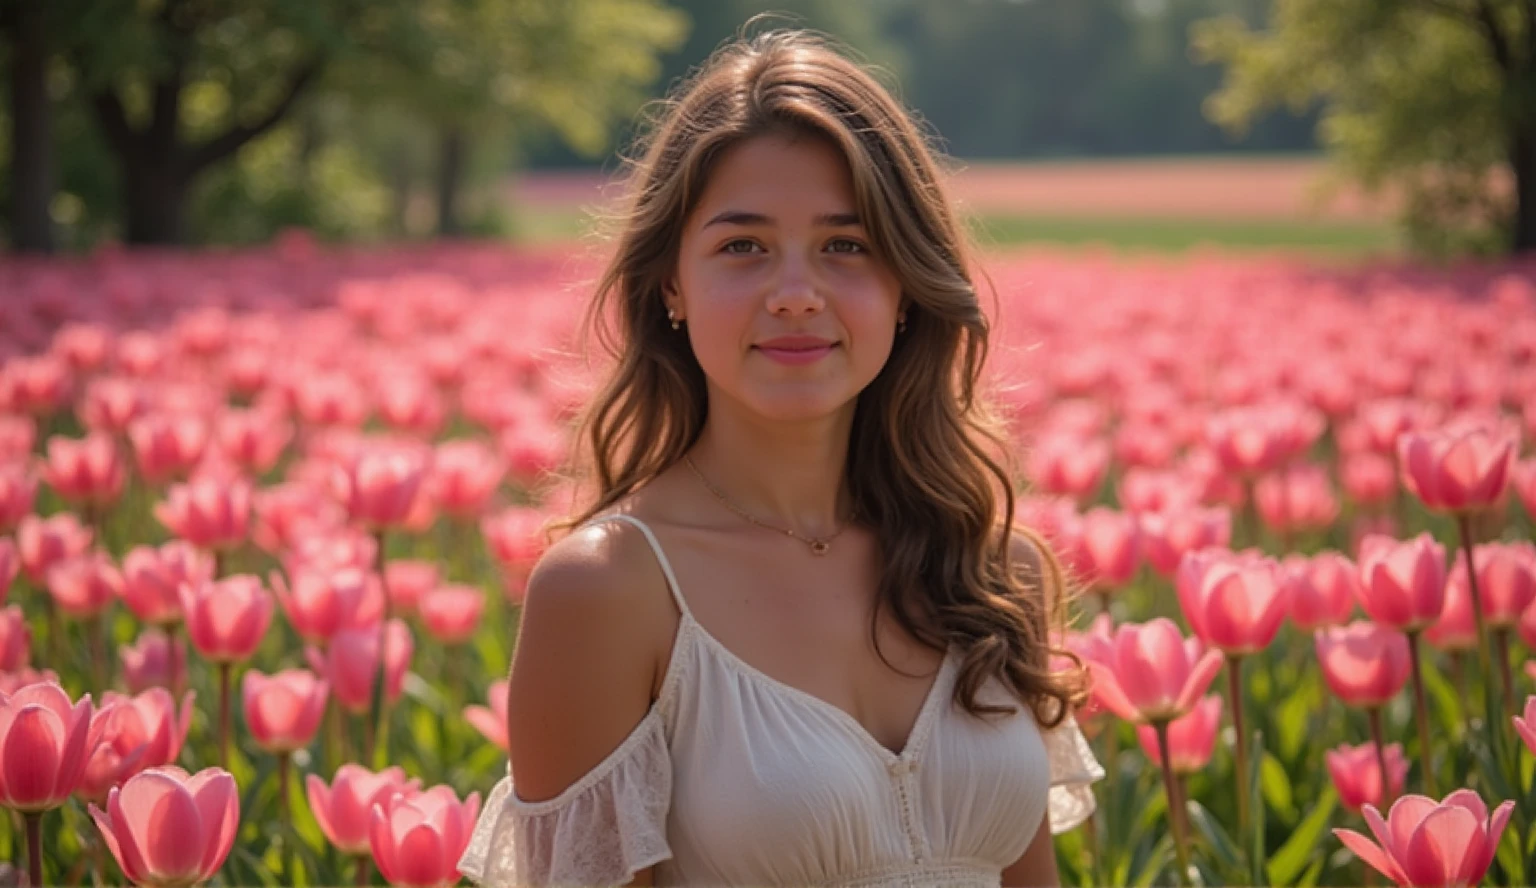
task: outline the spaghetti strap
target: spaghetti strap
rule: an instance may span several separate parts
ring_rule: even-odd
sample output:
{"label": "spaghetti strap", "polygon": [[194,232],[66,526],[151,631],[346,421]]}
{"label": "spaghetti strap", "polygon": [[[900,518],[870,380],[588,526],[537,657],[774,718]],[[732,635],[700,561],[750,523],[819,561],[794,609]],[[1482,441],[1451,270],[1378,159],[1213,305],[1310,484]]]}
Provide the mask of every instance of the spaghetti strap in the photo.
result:
{"label": "spaghetti strap", "polygon": [[589,523],[594,523],[614,519],[620,520],[638,527],[646,538],[664,574],[673,598],[683,615],[692,620],[692,615],[681,592],[680,587],[672,568],[657,538],[647,524],[637,517],[628,514],[612,513],[593,517]]}

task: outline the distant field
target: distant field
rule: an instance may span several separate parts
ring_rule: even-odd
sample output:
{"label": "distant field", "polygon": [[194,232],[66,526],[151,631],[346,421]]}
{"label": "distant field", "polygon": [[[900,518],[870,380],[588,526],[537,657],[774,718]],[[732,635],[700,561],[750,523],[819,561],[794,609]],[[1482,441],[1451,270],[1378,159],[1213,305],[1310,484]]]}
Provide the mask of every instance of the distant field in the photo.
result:
{"label": "distant field", "polygon": [[[1103,161],[1095,160],[1024,163],[968,162],[951,179],[952,192],[988,246],[1002,247],[1031,243],[1102,244],[1121,249],[1182,250],[1203,243],[1243,250],[1281,248],[1354,255],[1396,250],[1390,206],[1346,189],[1323,205],[1315,193],[1327,170],[1323,160],[1309,157],[1241,157],[1216,156]],[[506,195],[516,218],[518,238],[536,243],[582,236],[590,227],[589,210],[604,208],[618,191],[599,175],[585,172],[542,172],[509,184]]]}

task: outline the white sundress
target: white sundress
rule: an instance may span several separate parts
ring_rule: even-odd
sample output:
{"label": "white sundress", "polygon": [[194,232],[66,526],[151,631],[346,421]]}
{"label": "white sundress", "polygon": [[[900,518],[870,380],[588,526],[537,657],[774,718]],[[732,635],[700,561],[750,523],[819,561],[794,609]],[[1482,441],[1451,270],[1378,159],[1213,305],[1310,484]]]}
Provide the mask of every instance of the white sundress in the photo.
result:
{"label": "white sundress", "polygon": [[[517,798],[509,772],[492,790],[458,869],[481,886],[622,885],[653,864],[655,885],[838,885],[864,888],[935,885],[998,888],[1001,870],[1022,856],[1045,816],[1057,834],[1081,824],[1096,808],[1090,784],[1105,774],[1073,718],[1043,732],[1028,708],[984,722],[951,703],[959,656],[950,649],[901,754],[888,750],[846,711],[767,675],[738,658],[694,620],[664,553],[650,528],[632,515],[609,514],[591,521],[625,520],[642,530],[658,560],[682,616],[661,693],[633,731],[605,759],[555,798],[530,804]],[[1018,704],[994,677],[977,694],[981,702]]]}

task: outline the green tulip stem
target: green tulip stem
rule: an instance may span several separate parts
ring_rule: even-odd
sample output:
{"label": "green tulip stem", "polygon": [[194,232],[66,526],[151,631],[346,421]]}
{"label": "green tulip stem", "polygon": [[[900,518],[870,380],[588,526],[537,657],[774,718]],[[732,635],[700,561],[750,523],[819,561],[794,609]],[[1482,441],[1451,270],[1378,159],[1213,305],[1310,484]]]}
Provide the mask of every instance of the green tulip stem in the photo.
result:
{"label": "green tulip stem", "polygon": [[1250,813],[1247,740],[1243,714],[1241,675],[1243,658],[1241,654],[1229,654],[1227,658],[1228,700],[1235,735],[1235,758],[1239,831],[1240,835],[1247,836]]}
{"label": "green tulip stem", "polygon": [[1169,719],[1162,719],[1151,722],[1157,737],[1170,823],[1173,834],[1177,863],[1177,872],[1178,884],[1186,888],[1189,884],[1189,859],[1186,836],[1183,829],[1183,818],[1177,815],[1177,806],[1181,804],[1177,781],[1172,768],[1168,734]]}
{"label": "green tulip stem", "polygon": [[1495,678],[1492,666],[1488,635],[1485,625],[1479,585],[1473,558],[1473,540],[1469,514],[1464,512],[1456,514],[1456,520],[1465,561],[1469,593],[1476,630],[1481,666],[1485,680],[1490,688]]}
{"label": "green tulip stem", "polygon": [[[1432,761],[1428,722],[1428,709],[1423,679],[1420,652],[1420,636],[1422,630],[1414,629],[1406,632],[1410,653],[1410,661],[1414,698],[1415,719],[1417,728],[1423,788],[1426,795],[1438,798]],[[1389,777],[1384,770],[1382,776],[1384,783]]]}
{"label": "green tulip stem", "polygon": [[43,886],[42,871],[42,847],[41,824],[42,812],[26,812],[24,816],[28,854],[28,862],[29,884],[35,886]]}
{"label": "green tulip stem", "polygon": [[1381,721],[1381,708],[1377,706],[1370,706],[1366,710],[1371,738],[1374,745],[1382,787],[1382,794],[1379,809],[1383,811],[1389,810],[1393,799],[1393,794],[1390,776],[1387,765],[1383,732]]}

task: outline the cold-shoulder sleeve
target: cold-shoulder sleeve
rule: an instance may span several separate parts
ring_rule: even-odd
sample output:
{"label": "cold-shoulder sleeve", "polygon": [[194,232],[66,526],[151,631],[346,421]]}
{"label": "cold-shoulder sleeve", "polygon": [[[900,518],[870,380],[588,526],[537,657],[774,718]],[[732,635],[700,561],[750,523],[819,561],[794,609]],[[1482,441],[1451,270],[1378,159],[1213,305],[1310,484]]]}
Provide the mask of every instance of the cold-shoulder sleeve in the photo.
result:
{"label": "cold-shoulder sleeve", "polygon": [[457,865],[461,874],[484,888],[571,885],[621,885],[630,881],[636,872],[672,856],[665,834],[672,784],[672,768],[660,713],[653,707],[625,740],[608,757],[555,798],[531,804],[516,797],[510,772],[496,784],[484,807],[467,848]]}
{"label": "cold-shoulder sleeve", "polygon": [[1048,803],[1048,815],[1052,833],[1058,834],[1075,828],[1094,813],[1096,802],[1091,783],[1104,777],[1105,773],[1073,716],[1069,715],[1055,728],[1042,732],[1049,758],[1051,776]]}

